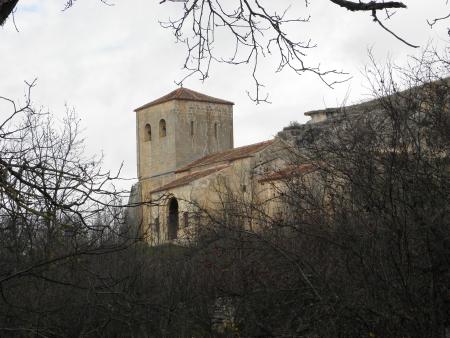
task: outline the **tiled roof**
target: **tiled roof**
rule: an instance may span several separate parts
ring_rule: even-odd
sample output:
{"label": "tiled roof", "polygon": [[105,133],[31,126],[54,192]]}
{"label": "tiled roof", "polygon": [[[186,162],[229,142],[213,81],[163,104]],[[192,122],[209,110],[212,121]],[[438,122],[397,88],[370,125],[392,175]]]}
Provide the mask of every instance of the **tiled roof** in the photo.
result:
{"label": "tiled roof", "polygon": [[290,166],[263,176],[258,181],[262,183],[265,182],[279,180],[292,177],[298,176],[300,175],[309,173],[315,170],[316,168],[314,165],[310,164],[302,164],[300,165]]}
{"label": "tiled roof", "polygon": [[186,185],[196,180],[207,176],[211,174],[227,168],[230,165],[220,165],[222,166],[217,166],[213,168],[202,171],[197,172],[184,176],[166,184],[150,192],[154,193]]}
{"label": "tiled roof", "polygon": [[228,162],[243,158],[250,157],[255,153],[259,151],[272,144],[274,140],[270,140],[262,142],[241,147],[236,148],[229,150],[208,155],[204,157],[194,161],[184,167],[177,170],[176,173],[184,172],[196,167],[200,167],[222,162]]}
{"label": "tiled roof", "polygon": [[137,111],[166,102],[173,100],[180,100],[193,101],[206,102],[220,104],[233,105],[234,103],[232,102],[209,96],[186,88],[182,87],[173,91],[166,95],[144,105],[134,110]]}

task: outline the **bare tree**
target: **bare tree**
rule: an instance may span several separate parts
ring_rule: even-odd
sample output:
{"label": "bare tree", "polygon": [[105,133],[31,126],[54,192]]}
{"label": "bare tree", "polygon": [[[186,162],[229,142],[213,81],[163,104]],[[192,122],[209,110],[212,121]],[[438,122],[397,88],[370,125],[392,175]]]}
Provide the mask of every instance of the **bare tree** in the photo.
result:
{"label": "bare tree", "polygon": [[101,157],[86,157],[83,141],[80,134],[79,121],[72,109],[67,108],[63,120],[59,122],[49,113],[34,108],[31,99],[31,91],[36,82],[28,83],[24,104],[20,105],[8,98],[0,97],[5,104],[0,125],[0,257],[0,286],[3,302],[12,309],[16,308],[36,310],[34,299],[26,304],[18,300],[15,290],[22,287],[43,287],[47,283],[77,287],[82,287],[81,283],[57,272],[70,270],[67,266],[73,266],[80,257],[104,254],[124,249],[137,239],[124,232],[123,221],[123,200],[127,195],[127,191],[114,188],[119,179],[119,173],[113,174],[101,169]]}

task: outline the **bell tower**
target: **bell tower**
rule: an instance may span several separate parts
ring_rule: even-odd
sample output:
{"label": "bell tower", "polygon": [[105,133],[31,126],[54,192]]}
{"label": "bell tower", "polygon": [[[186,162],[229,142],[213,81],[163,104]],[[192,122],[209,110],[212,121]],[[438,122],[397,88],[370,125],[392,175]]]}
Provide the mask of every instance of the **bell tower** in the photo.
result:
{"label": "bell tower", "polygon": [[153,188],[171,176],[173,178],[174,172],[181,167],[193,161],[209,154],[226,150],[233,148],[233,103],[206,95],[184,88],[180,88],[168,94],[136,109],[137,161],[138,178],[140,182],[151,180]]}

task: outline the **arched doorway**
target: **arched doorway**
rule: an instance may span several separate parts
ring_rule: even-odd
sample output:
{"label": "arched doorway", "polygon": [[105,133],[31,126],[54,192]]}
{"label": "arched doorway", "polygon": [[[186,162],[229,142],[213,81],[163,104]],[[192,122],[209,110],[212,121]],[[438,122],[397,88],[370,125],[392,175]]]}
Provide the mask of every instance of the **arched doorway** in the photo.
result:
{"label": "arched doorway", "polygon": [[171,240],[176,239],[179,225],[179,220],[178,203],[176,199],[177,198],[171,198],[168,205],[168,239]]}

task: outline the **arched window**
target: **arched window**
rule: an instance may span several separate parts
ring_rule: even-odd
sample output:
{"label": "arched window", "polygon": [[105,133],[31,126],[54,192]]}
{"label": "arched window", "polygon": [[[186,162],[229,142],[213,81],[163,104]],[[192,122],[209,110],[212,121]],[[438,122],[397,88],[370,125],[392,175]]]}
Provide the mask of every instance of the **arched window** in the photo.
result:
{"label": "arched window", "polygon": [[218,135],[218,125],[216,122],[214,125],[214,136],[217,141]]}
{"label": "arched window", "polygon": [[159,123],[159,133],[160,137],[165,137],[167,132],[166,129],[166,121],[163,119],[161,119]]}
{"label": "arched window", "polygon": [[145,126],[145,130],[144,139],[146,141],[151,141],[151,128],[150,124],[146,124]]}
{"label": "arched window", "polygon": [[168,204],[168,219],[167,223],[168,227],[168,239],[171,240],[176,239],[179,225],[179,220],[178,203],[176,199],[177,198],[171,198]]}

